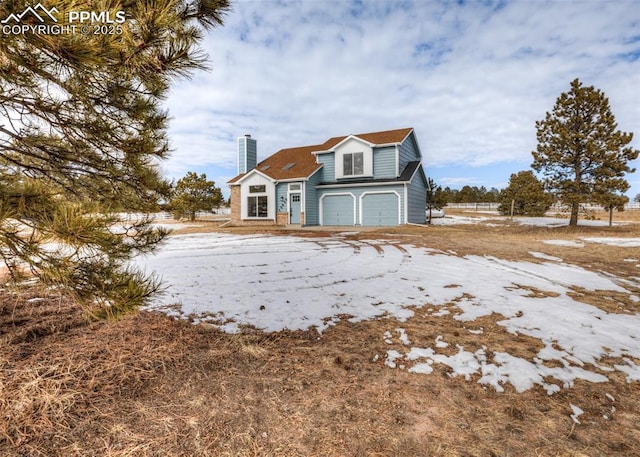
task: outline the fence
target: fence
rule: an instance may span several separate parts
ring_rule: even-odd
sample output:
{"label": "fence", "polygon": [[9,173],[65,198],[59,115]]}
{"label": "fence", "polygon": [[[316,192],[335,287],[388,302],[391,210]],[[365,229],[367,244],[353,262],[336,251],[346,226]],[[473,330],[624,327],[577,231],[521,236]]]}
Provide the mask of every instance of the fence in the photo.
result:
{"label": "fence", "polygon": [[[478,211],[487,210],[497,210],[499,203],[492,203],[479,202],[475,203],[448,203],[445,207],[455,209],[470,209]],[[582,210],[593,211],[597,211],[604,210],[602,206],[590,204],[581,204],[580,206]],[[568,206],[560,203],[555,203],[549,210],[560,212],[563,211],[568,211]],[[624,205],[625,210],[640,210],[640,202],[630,202]]]}
{"label": "fence", "polygon": [[448,208],[461,209],[472,209],[477,211],[488,210],[497,210],[499,203],[491,203],[479,202],[477,203],[449,203],[445,206]]}
{"label": "fence", "polygon": [[[230,208],[226,207],[222,207],[212,212],[196,212],[196,219],[206,218],[225,217],[229,217],[231,213]],[[138,220],[143,218],[145,214],[139,213],[119,213],[120,217],[125,220]],[[154,220],[164,220],[173,219],[173,214],[170,212],[158,212],[152,214]]]}

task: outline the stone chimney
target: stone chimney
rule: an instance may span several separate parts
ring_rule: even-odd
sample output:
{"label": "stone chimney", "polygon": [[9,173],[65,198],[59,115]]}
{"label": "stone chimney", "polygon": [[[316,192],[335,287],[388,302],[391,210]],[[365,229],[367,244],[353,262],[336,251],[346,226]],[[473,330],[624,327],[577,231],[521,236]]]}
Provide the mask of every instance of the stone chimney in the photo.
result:
{"label": "stone chimney", "polygon": [[257,161],[257,141],[248,134],[238,138],[238,174],[244,174],[255,168]]}

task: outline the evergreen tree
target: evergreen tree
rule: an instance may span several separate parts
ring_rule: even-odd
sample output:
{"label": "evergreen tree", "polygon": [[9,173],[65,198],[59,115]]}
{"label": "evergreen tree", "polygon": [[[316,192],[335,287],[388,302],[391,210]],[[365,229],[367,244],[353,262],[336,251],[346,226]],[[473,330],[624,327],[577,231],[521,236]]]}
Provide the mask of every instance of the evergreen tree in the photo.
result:
{"label": "evergreen tree", "polygon": [[475,203],[477,200],[477,193],[470,185],[464,185],[460,190],[457,195],[457,201],[461,203]]}
{"label": "evergreen tree", "polygon": [[447,197],[445,193],[440,186],[436,184],[432,178],[427,178],[426,201],[426,207],[428,211],[427,223],[431,224],[432,214],[432,210],[436,209],[437,210],[442,209],[447,203]]}
{"label": "evergreen tree", "polygon": [[[172,81],[204,66],[205,57],[198,48],[203,30],[222,23],[222,16],[229,6],[227,0],[158,0],[151,2],[108,0],[95,1],[49,0],[46,5],[50,11],[60,11],[58,26],[64,26],[70,11],[108,11],[113,19],[122,10],[125,18],[118,33],[88,34],[66,33],[43,35],[30,32],[2,35],[0,41],[0,254],[14,279],[27,269],[44,283],[65,287],[94,315],[114,316],[142,305],[159,286],[155,281],[128,266],[132,257],[152,250],[165,234],[151,228],[149,217],[141,216],[130,222],[114,212],[126,210],[145,212],[156,209],[158,199],[166,195],[169,186],[162,178],[156,165],[168,152],[166,133],[167,117],[161,105]],[[0,3],[0,18],[24,11],[31,2],[17,0]]]}
{"label": "evergreen tree", "polygon": [[612,226],[613,218],[613,210],[624,211],[624,205],[630,200],[626,196],[614,193],[598,193],[598,197],[596,203],[600,204],[603,208],[609,212],[609,226]]}
{"label": "evergreen tree", "polygon": [[197,211],[210,211],[215,207],[219,207],[223,202],[223,196],[220,188],[216,187],[214,181],[208,181],[205,173],[199,176],[193,172],[188,172],[185,176],[178,181],[171,197],[170,203],[170,207],[174,214],[180,217],[187,215],[191,221],[195,220]]}
{"label": "evergreen tree", "polygon": [[500,194],[498,211],[503,215],[511,215],[511,211],[513,206],[513,215],[536,216],[543,216],[549,208],[553,202],[552,196],[544,191],[544,185],[535,176],[532,171],[521,171],[516,174],[511,174],[508,186]]}
{"label": "evergreen tree", "polygon": [[619,131],[605,94],[592,86],[586,87],[576,78],[571,84],[571,90],[559,96],[551,113],[547,112],[544,120],[536,122],[538,144],[537,150],[532,153],[534,158],[532,166],[535,170],[544,174],[546,186],[556,194],[561,201],[571,206],[570,225],[577,225],[579,207],[580,203],[598,202],[607,196],[625,192],[629,186],[623,175],[636,171],[627,164],[637,158],[640,152],[628,146],[632,140],[633,134]]}

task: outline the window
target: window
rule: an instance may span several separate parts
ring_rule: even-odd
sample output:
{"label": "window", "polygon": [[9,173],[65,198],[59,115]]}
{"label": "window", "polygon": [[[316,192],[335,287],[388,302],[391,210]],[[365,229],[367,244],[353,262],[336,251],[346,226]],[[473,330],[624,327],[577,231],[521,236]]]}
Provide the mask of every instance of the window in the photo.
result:
{"label": "window", "polygon": [[266,192],[266,186],[264,185],[250,185],[249,188],[249,193],[262,193]]}
{"label": "window", "polygon": [[343,172],[344,176],[355,176],[364,174],[364,152],[357,152],[355,153],[348,153],[343,155]]}
{"label": "window", "polygon": [[[264,218],[268,217],[268,200],[267,196],[249,196],[247,202],[248,202],[247,209],[247,217],[255,217]],[[265,187],[263,186],[250,186],[253,187]]]}
{"label": "window", "polygon": [[291,201],[294,202],[300,202],[301,197],[300,194],[292,194],[291,197]]}
{"label": "window", "polygon": [[289,185],[289,191],[297,191],[301,190],[301,185],[298,183],[292,183],[290,184]]}

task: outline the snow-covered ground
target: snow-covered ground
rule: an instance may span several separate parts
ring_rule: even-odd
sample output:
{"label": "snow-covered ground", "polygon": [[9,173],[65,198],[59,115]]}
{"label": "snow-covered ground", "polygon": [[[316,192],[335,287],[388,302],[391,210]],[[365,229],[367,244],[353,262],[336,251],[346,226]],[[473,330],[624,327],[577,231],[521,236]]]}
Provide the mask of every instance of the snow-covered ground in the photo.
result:
{"label": "snow-covered ground", "polygon": [[[509,382],[520,392],[539,384],[550,393],[571,385],[578,378],[596,382],[606,382],[605,372],[617,370],[625,373],[629,382],[640,381],[640,367],[635,362],[640,356],[640,315],[622,310],[620,314],[613,314],[574,300],[568,294],[571,287],[619,292],[637,303],[640,299],[624,287],[629,281],[583,269],[537,252],[530,253],[538,262],[510,261],[488,256],[462,256],[410,245],[405,241],[371,240],[354,241],[341,236],[314,238],[259,235],[244,236],[208,233],[170,237],[156,255],[138,261],[148,271],[156,271],[165,281],[168,290],[152,307],[177,316],[189,316],[197,322],[212,322],[228,332],[240,331],[240,325],[251,325],[265,331],[315,328],[320,332],[341,319],[359,321],[389,316],[403,321],[414,315],[413,307],[432,316],[453,316],[482,341],[482,329],[473,322],[478,318],[496,313],[505,317],[500,323],[510,332],[523,334],[540,340],[545,347],[531,361],[485,346],[471,353],[459,345],[455,355],[445,355],[444,348],[454,343],[436,339],[430,347],[411,347],[412,335],[396,327],[380,337],[389,342],[399,341],[399,346],[382,355],[389,366],[402,367],[414,373],[431,373],[434,363],[451,366],[452,376],[480,374],[479,382],[501,390]],[[615,357],[624,362],[611,365],[604,362],[603,357]]]}

